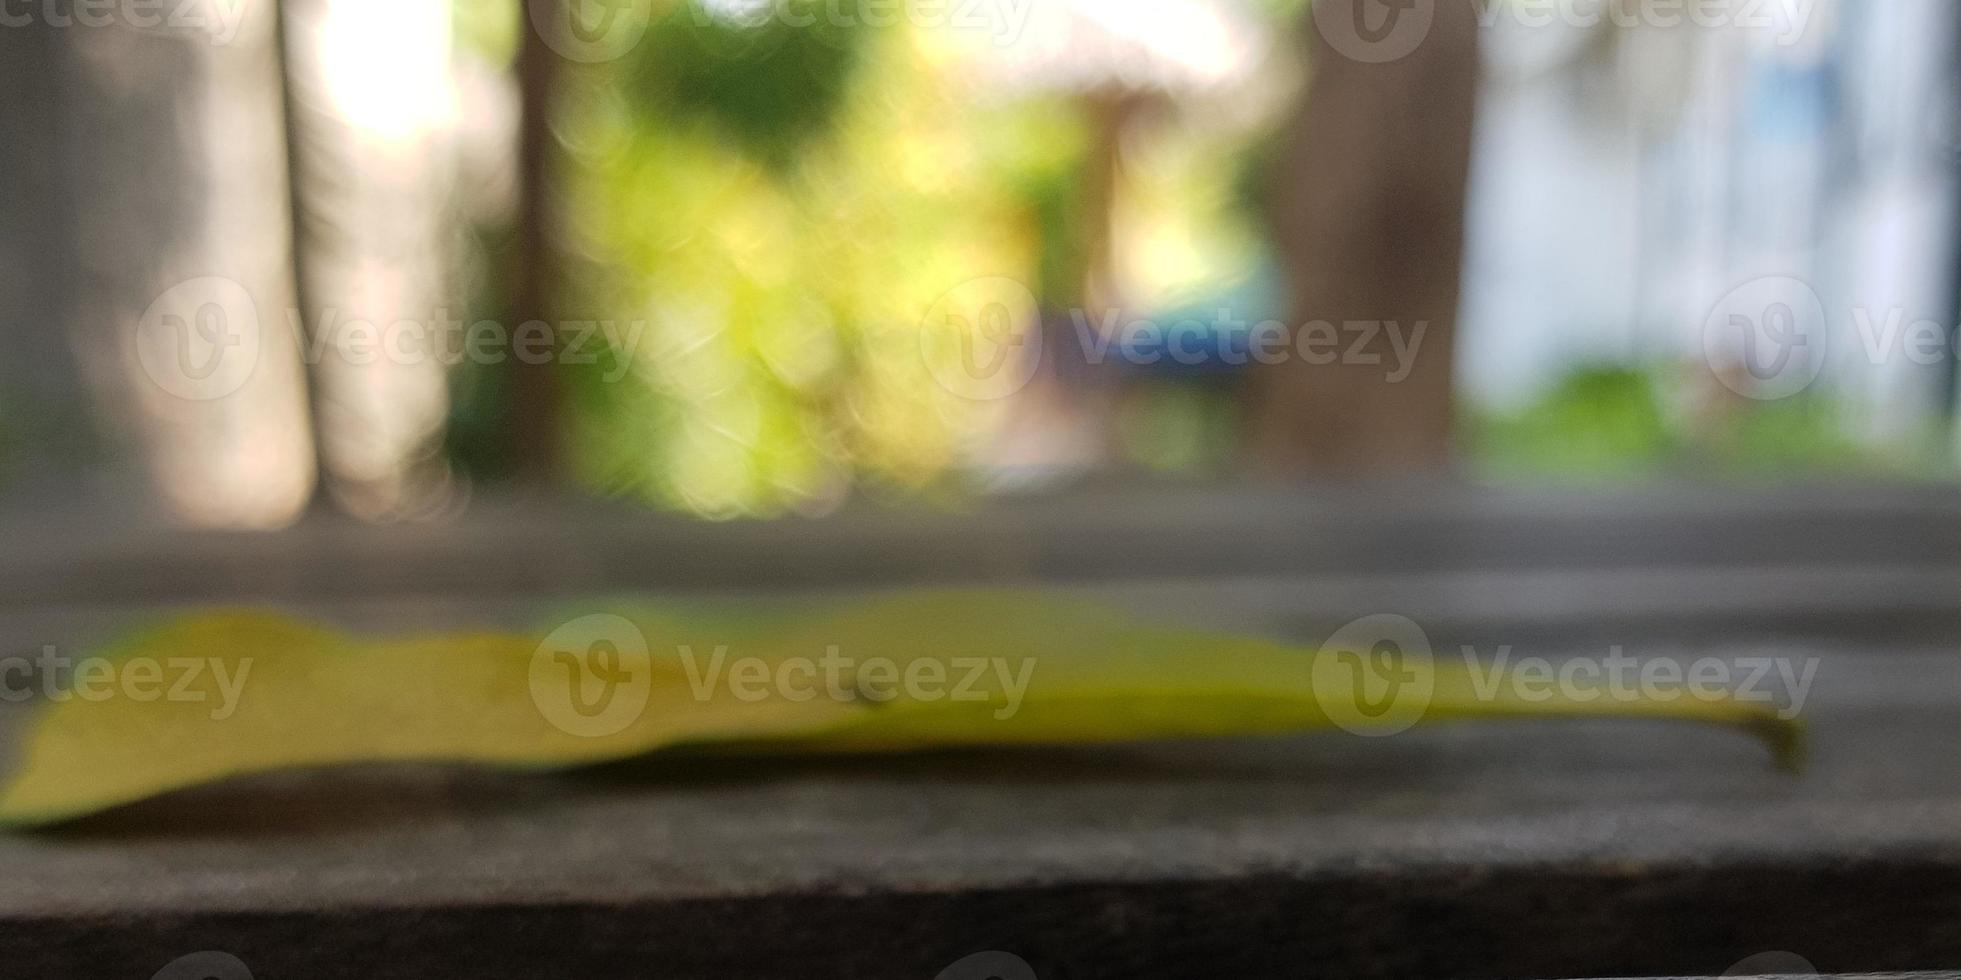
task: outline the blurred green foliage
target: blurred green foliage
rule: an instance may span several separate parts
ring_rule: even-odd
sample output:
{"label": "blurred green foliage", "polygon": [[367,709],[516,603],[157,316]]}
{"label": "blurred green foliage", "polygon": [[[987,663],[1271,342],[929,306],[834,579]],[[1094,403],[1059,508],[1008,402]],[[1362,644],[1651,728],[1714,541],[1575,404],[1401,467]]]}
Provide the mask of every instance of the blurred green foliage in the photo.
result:
{"label": "blurred green foliage", "polygon": [[[928,310],[968,282],[996,277],[1019,283],[1054,310],[1080,303],[1090,216],[1082,214],[1092,132],[1076,94],[1003,93],[926,28],[865,26],[864,0],[779,0],[789,13],[835,11],[811,17],[735,16],[695,0],[653,0],[656,19],[629,57],[602,65],[566,65],[565,92],[553,130],[559,140],[570,277],[558,316],[616,321],[628,343],[591,366],[567,366],[570,460],[586,485],[711,517],[825,511],[859,486],[914,496],[950,492],[1003,409],[939,385],[921,354]],[[1873,450],[1851,435],[1844,407],[1822,394],[1765,403],[1715,398],[1670,365],[1580,365],[1527,405],[1501,411],[1470,405],[1464,413],[1465,454],[1480,472],[1501,479],[1622,479],[1654,474],[1918,469],[1922,456]],[[1243,294],[1269,256],[1265,216],[1283,144],[1276,131],[1227,132],[1165,112],[1126,153],[1120,219],[1139,311],[1261,307]],[[1237,461],[1246,410],[1232,385],[1143,380],[1113,401],[1117,457],[1151,473],[1221,473]],[[499,432],[508,400],[503,372],[466,368],[454,378],[451,453],[466,471],[493,477],[509,468]],[[509,64],[519,35],[514,6],[497,0],[457,0],[457,43],[491,64]],[[510,267],[511,229],[477,229],[476,252],[487,270]],[[499,275],[486,275],[476,305],[481,316],[509,317]],[[1264,0],[1256,5],[1280,31],[1303,14],[1303,0]]]}
{"label": "blurred green foliage", "polygon": [[777,0],[782,12],[754,21],[712,15],[695,2],[678,4],[654,24],[628,64],[624,84],[633,108],[643,115],[646,128],[690,128],[704,122],[716,135],[737,145],[745,155],[781,171],[792,167],[803,144],[833,129],[866,48],[873,43],[870,30],[842,25],[865,23],[865,0]]}
{"label": "blurred green foliage", "polygon": [[1609,365],[1578,367],[1524,409],[1502,414],[1474,410],[1473,450],[1483,466],[1498,474],[1556,473],[1608,477],[1658,468],[1681,456],[1686,444],[1668,418],[1654,372]]}
{"label": "blurred green foliage", "polygon": [[1912,445],[1888,448],[1862,442],[1850,430],[1850,412],[1822,390],[1780,400],[1752,401],[1719,388],[1705,373],[1675,366],[1594,364],[1577,366],[1544,393],[1521,408],[1503,412],[1471,408],[1466,450],[1481,474],[1501,479],[1611,480],[1676,474],[1696,477],[1839,472],[1904,475],[1932,472],[1936,466],[1934,433]]}
{"label": "blurred green foliage", "polygon": [[993,275],[1031,284],[1039,279],[1043,210],[1029,190],[1053,186],[1078,169],[1082,141],[1063,102],[984,103],[926,36],[907,28],[842,27],[818,17],[806,28],[775,18],[754,26],[721,20],[688,2],[657,23],[629,60],[578,76],[561,127],[568,160],[569,213],[580,256],[574,301],[646,324],[625,380],[586,371],[575,381],[574,459],[587,483],[714,517],[828,509],[856,484],[928,491],[954,470],[992,410],[936,384],[920,354],[921,319],[938,298],[969,280]]}
{"label": "blurred green foliage", "polygon": [[[1080,93],[1013,90],[933,29],[866,16],[862,0],[787,0],[753,17],[736,4],[654,0],[649,32],[624,60],[595,65],[568,64],[557,120],[571,273],[556,317],[613,320],[628,328],[630,371],[567,365],[569,459],[586,485],[714,518],[828,509],[855,486],[916,496],[954,490],[993,430],[1004,405],[969,399],[938,384],[920,350],[928,332],[980,318],[960,309],[931,325],[926,314],[976,280],[1011,281],[1057,310],[1079,304],[1092,216],[1082,214],[1092,135]],[[1131,171],[1125,220],[1138,240],[1151,302],[1203,293],[1257,262],[1261,232],[1238,190],[1243,140],[1179,125],[1156,127]],[[1231,455],[1233,407],[1173,392],[1140,394],[1115,424],[1127,457],[1151,469],[1211,468]],[[496,370],[467,370],[456,378],[449,452],[463,470],[493,480],[511,466],[498,435],[506,418],[508,378]],[[518,34],[512,7],[489,0],[457,0],[457,44],[491,65],[510,64]],[[510,228],[478,229],[479,316],[509,315],[498,270],[510,267]]]}

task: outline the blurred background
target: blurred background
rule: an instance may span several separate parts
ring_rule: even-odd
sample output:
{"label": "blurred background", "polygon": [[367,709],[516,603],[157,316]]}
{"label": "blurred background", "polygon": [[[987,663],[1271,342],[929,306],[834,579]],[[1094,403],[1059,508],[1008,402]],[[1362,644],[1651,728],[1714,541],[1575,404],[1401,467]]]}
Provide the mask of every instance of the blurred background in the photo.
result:
{"label": "blurred background", "polygon": [[8,4],[0,34],[0,340],[0,499],[209,527],[278,528],[325,510],[372,522],[445,521],[487,498],[581,493],[717,520],[787,517],[898,503],[957,509],[981,498],[1127,483],[1413,478],[1466,484],[1948,479],[1956,464],[1956,330],[1961,304],[1955,51],[1961,19],[1943,0],[1753,0],[1733,3],[1285,0],[195,0],[162,4]]}
{"label": "blurred background", "polygon": [[[558,629],[623,595],[734,626],[859,593],[947,585],[1016,586],[1162,620],[1315,645],[1391,614],[1470,666],[1615,660],[1802,664],[1817,752],[1804,776],[1772,771],[1754,744],[1664,725],[1447,727],[1405,737],[838,763],[735,761],[523,781],[396,769],[190,792],[55,836],[0,839],[0,958],[116,976],[215,946],[276,977],[355,961],[371,976],[511,975],[563,954],[592,968],[765,975],[928,976],[968,950],[1002,948],[1088,976],[1174,974],[1214,959],[1242,975],[1670,975],[1709,972],[1762,950],[1798,949],[1828,971],[1923,969],[1961,961],[1954,710],[1961,617],[1961,346],[1961,6],[1950,0],[0,0],[0,632],[11,653],[94,651],[167,609],[265,605],[366,636]],[[0,704],[0,773],[14,760],[36,706]],[[310,716],[388,731],[331,699]],[[456,687],[454,717],[496,692]]]}

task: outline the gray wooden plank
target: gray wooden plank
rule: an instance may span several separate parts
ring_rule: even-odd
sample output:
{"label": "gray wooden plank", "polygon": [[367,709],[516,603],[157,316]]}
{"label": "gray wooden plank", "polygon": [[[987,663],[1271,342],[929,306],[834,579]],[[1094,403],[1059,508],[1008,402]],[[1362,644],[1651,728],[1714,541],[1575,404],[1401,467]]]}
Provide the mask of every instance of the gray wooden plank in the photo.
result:
{"label": "gray wooden plank", "polygon": [[[392,767],[258,778],[127,808],[57,834],[0,839],[0,953],[84,927],[95,951],[28,955],[26,963],[125,963],[201,936],[288,976],[520,976],[525,965],[597,976],[787,975],[798,964],[821,975],[926,976],[964,952],[1015,945],[1048,976],[1575,975],[1717,972],[1754,951],[1791,948],[1829,970],[1933,968],[1961,960],[1961,773],[1952,751],[1961,728],[1961,662],[1940,653],[1838,654],[1825,663],[1809,713],[1816,743],[1812,765],[1797,776],[1773,770],[1759,747],[1730,733],[1654,724],[1580,723],[1440,727],[1382,740],[1329,736],[1112,750],[987,753],[812,762],[651,761],[566,777],[497,777],[440,767]],[[346,939],[361,930],[371,945],[320,966],[316,935]],[[527,954],[558,929],[581,939]]]}
{"label": "gray wooden plank", "polygon": [[823,520],[706,524],[620,506],[487,500],[459,521],[437,525],[377,527],[321,516],[277,535],[234,535],[35,515],[12,518],[0,558],[0,607],[186,600],[359,598],[380,595],[580,594],[609,589],[775,589],[992,582],[1386,576],[1464,573],[1870,568],[1905,577],[1961,569],[1961,495],[1940,486],[1761,490],[1544,493],[1447,488],[1347,491],[1247,487],[1174,489],[1145,487],[988,502],[966,512],[861,509]]}

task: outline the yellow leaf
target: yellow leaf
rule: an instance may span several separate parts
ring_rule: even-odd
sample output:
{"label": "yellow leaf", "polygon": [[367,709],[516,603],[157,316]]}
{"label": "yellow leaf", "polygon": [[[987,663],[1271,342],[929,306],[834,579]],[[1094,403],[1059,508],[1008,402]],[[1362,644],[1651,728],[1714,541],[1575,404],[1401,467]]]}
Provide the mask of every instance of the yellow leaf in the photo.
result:
{"label": "yellow leaf", "polygon": [[[39,708],[0,792],[0,824],[30,826],[56,822],[177,789],[255,772],[393,760],[455,761],[524,769],[570,768],[683,746],[783,752],[884,752],[967,746],[1115,743],[1170,738],[1273,735],[1338,726],[1380,733],[1427,722],[1472,718],[1618,715],[1689,720],[1735,726],[1767,740],[1781,761],[1796,760],[1799,730],[1768,707],[1723,700],[1528,701],[1511,690],[1483,691],[1468,666],[1362,648],[1375,633],[1340,634],[1318,653],[1257,638],[1157,626],[1093,606],[1016,592],[948,591],[897,595],[827,607],[784,605],[682,611],[642,607],[579,616],[541,636],[479,634],[365,640],[264,612],[205,613],[137,632],[101,655],[114,667]],[[1375,656],[1394,687],[1361,682]],[[137,664],[151,678],[162,684],[134,685]]]}

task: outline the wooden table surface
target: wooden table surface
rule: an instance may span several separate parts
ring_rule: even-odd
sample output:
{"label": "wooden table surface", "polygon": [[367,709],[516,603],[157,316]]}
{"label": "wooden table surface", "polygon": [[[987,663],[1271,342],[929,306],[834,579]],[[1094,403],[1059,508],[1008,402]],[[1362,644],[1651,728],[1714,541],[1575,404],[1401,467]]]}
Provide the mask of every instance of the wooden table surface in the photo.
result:
{"label": "wooden table surface", "polygon": [[[1011,952],[1040,977],[1577,976],[1717,975],[1754,954],[1786,950],[1829,972],[1941,969],[1961,964],[1961,671],[1945,619],[1961,599],[1925,585],[1952,582],[1961,554],[1936,554],[1953,529],[1939,504],[1910,536],[1897,509],[1850,507],[1808,519],[1824,542],[1852,536],[1862,520],[1893,538],[1834,565],[1797,540],[1741,554],[1568,555],[1563,569],[1527,560],[1405,569],[1386,559],[1348,579],[1316,559],[1225,568],[1231,542],[1215,541],[1216,575],[1184,575],[1137,558],[1126,575],[1057,574],[1055,587],[1310,640],[1318,623],[1349,612],[1407,611],[1447,636],[1516,637],[1521,651],[1598,656],[1610,640],[1641,656],[1819,656],[1822,664],[1807,708],[1813,759],[1801,774],[1778,772],[1757,745],[1733,733],[1664,724],[1594,722],[1436,726],[1385,740],[1336,735],[1082,751],[1017,751],[799,763],[642,761],[574,775],[512,778],[444,767],[368,767],[244,780],[133,806],[55,833],[0,839],[0,959],[18,976],[147,976],[185,953],[225,951],[263,977],[930,977],[974,952]],[[555,589],[465,589],[449,560],[514,547],[494,529],[467,543],[405,551],[381,595],[308,584],[369,561],[361,547],[172,535],[182,574],[132,595],[137,573],[68,602],[51,592],[0,602],[0,635],[21,648],[82,642],[162,606],[209,601],[230,580],[241,595],[376,628],[532,620]],[[1568,534],[1611,542],[1638,538],[1638,520],[1568,515]],[[884,581],[862,569],[755,589],[849,590]],[[251,570],[310,555],[312,564],[245,589]],[[1472,533],[1493,536],[1531,515],[1522,507]],[[1763,526],[1794,518],[1739,508],[1730,517]],[[103,558],[79,546],[56,577]],[[1619,599],[1574,585],[1620,579]],[[705,538],[674,544],[672,554],[711,548]],[[0,579],[30,581],[16,560]],[[702,592],[732,591],[710,575]]]}

